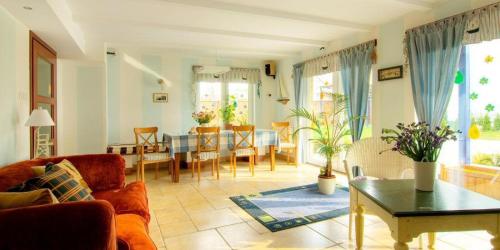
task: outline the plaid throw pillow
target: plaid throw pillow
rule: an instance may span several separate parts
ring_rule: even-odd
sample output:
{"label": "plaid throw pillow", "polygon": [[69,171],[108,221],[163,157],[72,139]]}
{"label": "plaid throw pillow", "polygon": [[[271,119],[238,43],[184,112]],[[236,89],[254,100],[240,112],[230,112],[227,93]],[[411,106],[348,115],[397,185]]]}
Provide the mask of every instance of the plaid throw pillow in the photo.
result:
{"label": "plaid throw pillow", "polygon": [[21,192],[44,188],[50,189],[60,202],[90,200],[94,200],[91,194],[76,180],[65,170],[56,165],[49,163],[46,167],[44,175],[33,178],[8,190],[11,192]]}

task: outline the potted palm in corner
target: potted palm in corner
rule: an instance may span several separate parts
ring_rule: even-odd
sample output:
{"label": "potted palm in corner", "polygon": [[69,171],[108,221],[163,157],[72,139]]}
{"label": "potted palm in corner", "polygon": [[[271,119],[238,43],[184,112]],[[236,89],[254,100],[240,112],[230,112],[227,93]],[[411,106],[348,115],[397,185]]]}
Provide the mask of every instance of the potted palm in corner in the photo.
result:
{"label": "potted palm in corner", "polygon": [[318,179],[318,185],[319,191],[323,194],[331,194],[335,192],[336,178],[332,171],[332,159],[347,148],[347,144],[344,143],[344,137],[350,135],[349,122],[345,112],[346,108],[346,97],[343,95],[334,93],[336,94],[328,94],[332,100],[332,108],[330,112],[324,112],[317,114],[310,112],[305,108],[293,109],[290,117],[296,117],[303,118],[311,122],[311,125],[302,127],[294,131],[293,135],[296,136],[299,131],[304,130],[310,130],[312,138],[308,140],[317,146],[317,152],[325,158],[326,164],[321,170]]}
{"label": "potted palm in corner", "polygon": [[431,129],[427,123],[421,122],[408,124],[398,123],[395,129],[383,129],[381,139],[394,146],[388,150],[396,151],[405,156],[411,158],[414,162],[415,188],[421,191],[433,191],[435,181],[437,172],[437,161],[444,143],[450,140],[457,140],[456,134],[461,132],[452,130],[449,126],[443,127],[438,127]]}

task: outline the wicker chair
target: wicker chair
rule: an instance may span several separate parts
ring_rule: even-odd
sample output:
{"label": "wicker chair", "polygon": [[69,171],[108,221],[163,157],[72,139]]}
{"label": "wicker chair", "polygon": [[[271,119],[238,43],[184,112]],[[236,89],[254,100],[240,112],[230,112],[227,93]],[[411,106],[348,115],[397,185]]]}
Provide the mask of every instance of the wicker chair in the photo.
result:
{"label": "wicker chair", "polygon": [[[344,165],[349,182],[353,180],[353,167],[358,166],[362,171],[364,176],[370,179],[396,179],[413,178],[413,169],[412,160],[407,157],[403,156],[397,152],[391,151],[392,146],[383,141],[377,137],[359,140],[350,147],[345,156]],[[349,211],[349,239],[352,239],[352,226],[353,216],[352,211],[356,208],[351,207]],[[422,248],[422,238],[419,236],[419,244]],[[429,238],[434,237],[434,233],[429,233]]]}

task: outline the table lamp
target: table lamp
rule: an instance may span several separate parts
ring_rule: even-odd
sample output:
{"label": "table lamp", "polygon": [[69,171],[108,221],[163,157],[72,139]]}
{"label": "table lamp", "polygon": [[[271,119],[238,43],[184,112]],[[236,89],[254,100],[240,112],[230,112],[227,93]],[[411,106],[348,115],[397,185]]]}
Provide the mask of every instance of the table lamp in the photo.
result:
{"label": "table lamp", "polygon": [[53,144],[50,141],[49,135],[42,135],[38,132],[40,132],[40,127],[49,126],[54,126],[55,124],[48,111],[40,107],[38,109],[34,109],[31,114],[28,120],[26,122],[24,126],[35,127],[35,133],[34,137],[35,141],[35,147],[34,158],[42,156],[49,156],[49,146]]}

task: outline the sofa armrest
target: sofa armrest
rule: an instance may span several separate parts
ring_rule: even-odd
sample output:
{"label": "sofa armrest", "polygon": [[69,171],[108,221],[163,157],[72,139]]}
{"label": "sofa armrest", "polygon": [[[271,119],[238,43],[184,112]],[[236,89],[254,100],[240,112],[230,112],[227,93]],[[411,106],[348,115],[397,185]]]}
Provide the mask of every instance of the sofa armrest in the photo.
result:
{"label": "sofa armrest", "polygon": [[96,201],[73,202],[20,208],[14,209],[0,210],[0,249],[24,249],[28,250],[43,249],[61,250],[66,249],[83,249],[116,250],[117,246],[114,209],[109,202],[96,200]]}
{"label": "sofa armrest", "polygon": [[42,165],[48,162],[57,163],[65,159],[69,160],[78,170],[84,179],[88,184],[92,191],[102,191],[116,189],[122,189],[125,185],[125,160],[119,154],[91,154],[89,155],[85,155],[63,156],[43,159]]}

